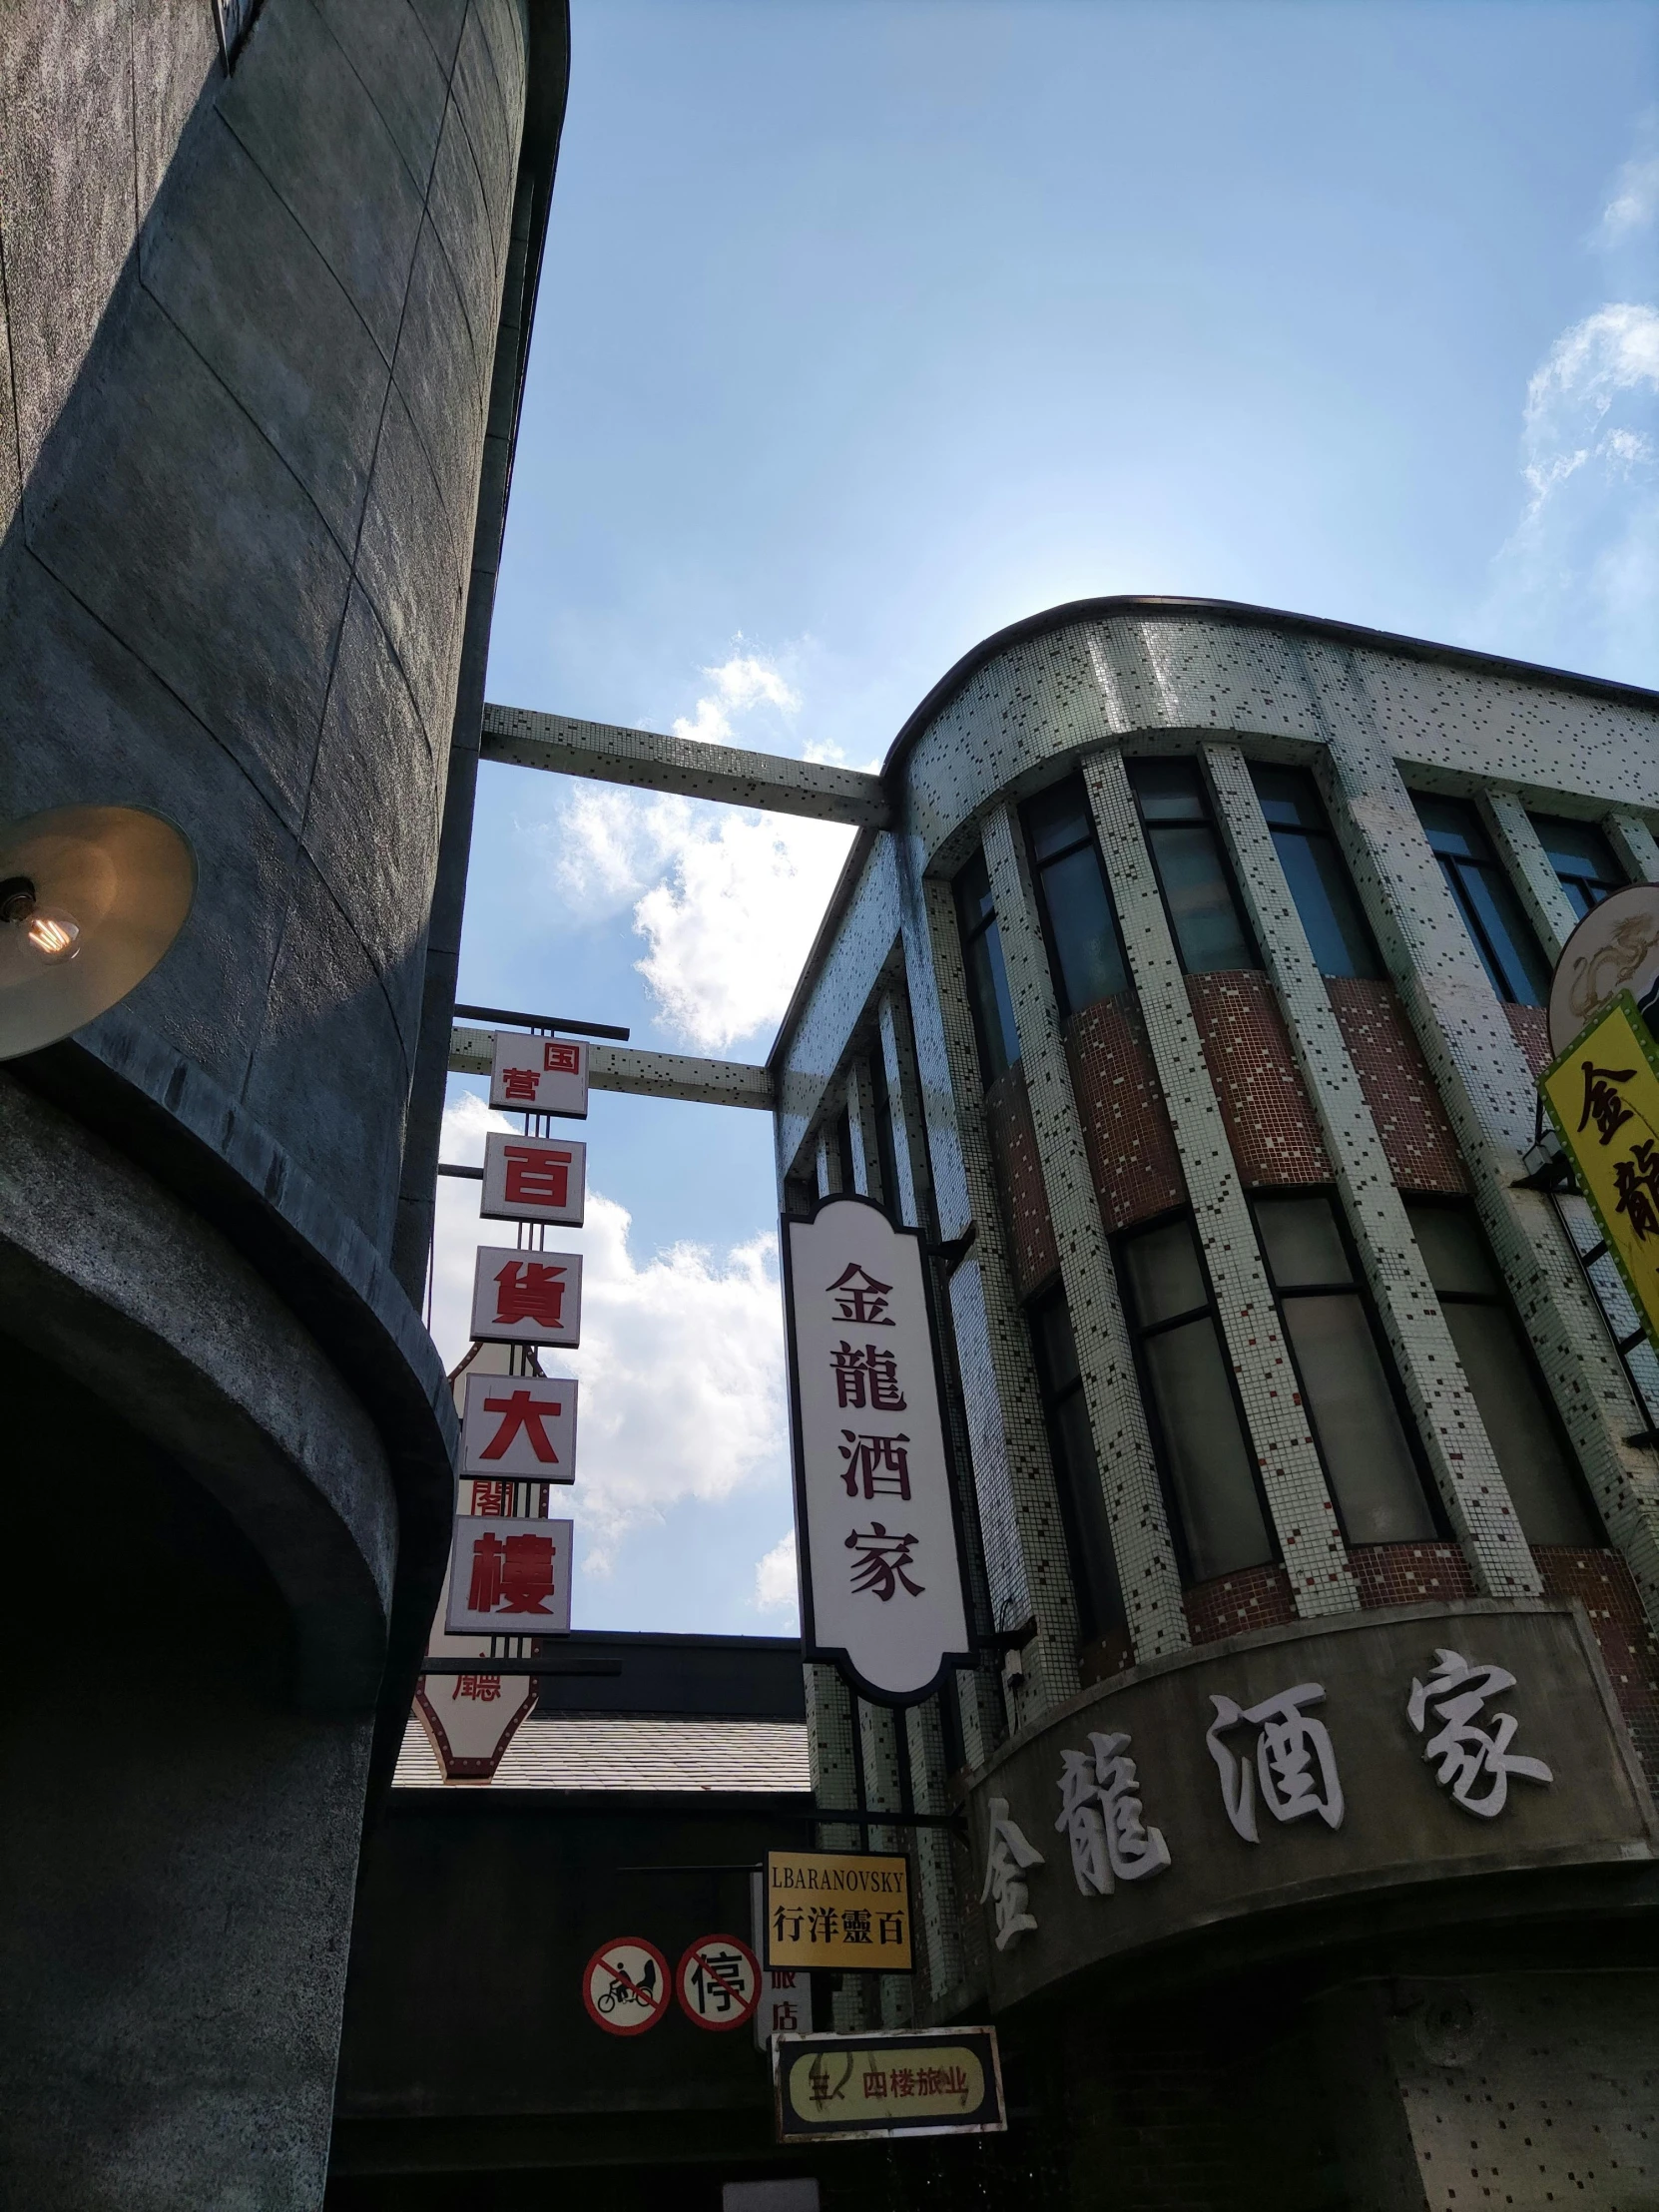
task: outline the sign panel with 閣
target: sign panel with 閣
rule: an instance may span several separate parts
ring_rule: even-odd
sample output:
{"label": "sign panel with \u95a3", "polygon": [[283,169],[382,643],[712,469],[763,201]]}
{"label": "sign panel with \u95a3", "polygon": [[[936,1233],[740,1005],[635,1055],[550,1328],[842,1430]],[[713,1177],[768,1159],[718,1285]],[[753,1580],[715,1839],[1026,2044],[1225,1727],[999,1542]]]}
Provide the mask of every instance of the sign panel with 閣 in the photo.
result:
{"label": "sign panel with \u95a3", "polygon": [[1543,1101],[1651,1340],[1659,1347],[1659,1050],[1629,991],[1621,990],[1540,1080]]}
{"label": "sign panel with \u95a3", "polygon": [[892,1972],[912,1969],[911,1930],[907,1860],[899,1855],[774,1851],[768,1853],[765,1875],[765,1955],[769,1966]]}
{"label": "sign panel with \u95a3", "polygon": [[479,1247],[476,1254],[471,1334],[478,1341],[573,1347],[580,1343],[582,1259],[571,1253]]}
{"label": "sign panel with \u95a3", "polygon": [[499,1030],[495,1034],[489,1102],[492,1108],[585,1119],[588,1112],[588,1046],[577,1042]]}
{"label": "sign panel with \u95a3", "polygon": [[779,2142],[860,2140],[907,2135],[1001,2132],[1007,2127],[995,2029],[988,2027],[954,2027],[934,2030],[878,2030],[857,2034],[777,2035],[773,2041],[775,2107]]}
{"label": "sign panel with \u95a3", "polygon": [[841,1196],[821,1202],[811,1219],[785,1218],[782,1229],[806,1656],[832,1661],[860,1694],[892,1704],[910,1704],[929,1694],[949,1667],[971,1662],[960,1551],[941,1412],[939,1370],[918,1232],[893,1227],[882,1209],[863,1199]]}
{"label": "sign panel with \u95a3", "polygon": [[584,1218],[586,1144],[575,1140],[534,1138],[494,1130],[487,1135],[480,1208],[482,1218],[530,1221],[581,1227]]}
{"label": "sign panel with \u95a3", "polygon": [[486,1481],[523,1480],[565,1483],[574,1481],[578,1384],[570,1379],[472,1374],[462,1378],[461,1476]]}
{"label": "sign panel with \u95a3", "polygon": [[573,1524],[572,1520],[468,1514],[455,1516],[445,1626],[449,1634],[539,1635],[568,1633],[570,1621]]}

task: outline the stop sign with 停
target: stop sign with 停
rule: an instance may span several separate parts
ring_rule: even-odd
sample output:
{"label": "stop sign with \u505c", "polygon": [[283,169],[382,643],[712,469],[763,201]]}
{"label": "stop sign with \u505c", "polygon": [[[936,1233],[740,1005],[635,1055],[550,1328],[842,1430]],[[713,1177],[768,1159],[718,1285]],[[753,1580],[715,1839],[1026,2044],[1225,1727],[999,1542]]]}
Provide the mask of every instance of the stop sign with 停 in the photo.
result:
{"label": "stop sign with \u505c", "polygon": [[735,2029],[750,2021],[759,1999],[761,1974],[755,1954],[745,1942],[729,1935],[713,1935],[698,1939],[687,1948],[677,1968],[676,1985],[680,2005],[695,2025],[713,2030]]}

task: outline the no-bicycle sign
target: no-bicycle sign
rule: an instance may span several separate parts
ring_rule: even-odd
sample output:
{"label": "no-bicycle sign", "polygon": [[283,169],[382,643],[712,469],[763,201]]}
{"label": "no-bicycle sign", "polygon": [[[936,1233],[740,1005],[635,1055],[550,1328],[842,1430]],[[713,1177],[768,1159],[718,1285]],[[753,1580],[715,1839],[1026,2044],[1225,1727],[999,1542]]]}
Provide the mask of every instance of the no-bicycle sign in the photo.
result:
{"label": "no-bicycle sign", "polygon": [[612,2034],[635,2035],[655,2025],[667,2008],[670,1992],[669,1970],[663,1953],[647,1939],[625,1936],[601,1945],[585,1967],[582,1991],[584,2005],[597,2026]]}

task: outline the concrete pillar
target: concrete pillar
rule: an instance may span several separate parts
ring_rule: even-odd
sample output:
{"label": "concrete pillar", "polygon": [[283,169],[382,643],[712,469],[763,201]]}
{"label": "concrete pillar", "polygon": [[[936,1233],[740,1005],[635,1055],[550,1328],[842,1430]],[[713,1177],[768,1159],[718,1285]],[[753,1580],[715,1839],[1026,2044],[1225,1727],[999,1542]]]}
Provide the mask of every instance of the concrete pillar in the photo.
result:
{"label": "concrete pillar", "polygon": [[1605,1522],[1632,1567],[1651,1621],[1659,1622],[1659,1474],[1650,1455],[1624,1440],[1645,1424],[1579,1266],[1543,1197],[1518,1187],[1535,1126],[1535,1081],[1451,896],[1366,692],[1336,648],[1311,648],[1311,677],[1326,689],[1331,822],[1457,1136],[1484,1229]]}
{"label": "concrete pillar", "polygon": [[1627,810],[1614,810],[1605,817],[1601,825],[1619,859],[1633,881],[1659,882],[1659,844],[1647,823],[1639,816]]}
{"label": "concrete pillar", "polygon": [[1018,826],[1009,809],[1001,806],[984,819],[982,830],[1041,1168],[1075,1337],[1093,1439],[1134,1655],[1138,1662],[1186,1647],[1190,1640],[1182,1602],[1181,1583],[1129,1337],[1084,1145],[1041,928]]}
{"label": "concrete pillar", "polygon": [[1537,1590],[1536,1572],[1390,1171],[1383,1148],[1263,817],[1245,758],[1236,746],[1211,745],[1201,753],[1241,892],[1285,1014],[1292,1047],[1321,1128],[1364,1272],[1430,1460],[1434,1478],[1475,1580],[1484,1594],[1509,1595]]}
{"label": "concrete pillar", "polygon": [[1359,1597],[1331,1497],[1294,1381],[1294,1373],[1203,1052],[1186,985],[1121,756],[1114,750],[1091,755],[1083,769],[1109,883],[1159,1079],[1165,1096],[1226,1343],[1297,1611],[1305,1618],[1358,1608]]}
{"label": "concrete pillar", "polygon": [[1481,792],[1478,809],[1542,947],[1553,963],[1579,919],[1549,860],[1528,812],[1517,794],[1493,789]]}
{"label": "concrete pillar", "polygon": [[[1029,1651],[1025,1681],[1015,1698],[1015,1726],[1074,1692],[1077,1630],[1065,1545],[1030,1344],[1017,1303],[998,1213],[964,971],[950,888],[940,880],[915,880],[901,860],[902,932],[917,1064],[940,1235],[950,1241],[973,1229],[975,1239],[949,1280],[950,1310],[957,1346],[985,1564],[995,1626],[1016,1627],[1035,1617],[1039,1633]],[[983,1702],[963,1698],[964,1741],[969,1763],[981,1763],[996,1741]]]}

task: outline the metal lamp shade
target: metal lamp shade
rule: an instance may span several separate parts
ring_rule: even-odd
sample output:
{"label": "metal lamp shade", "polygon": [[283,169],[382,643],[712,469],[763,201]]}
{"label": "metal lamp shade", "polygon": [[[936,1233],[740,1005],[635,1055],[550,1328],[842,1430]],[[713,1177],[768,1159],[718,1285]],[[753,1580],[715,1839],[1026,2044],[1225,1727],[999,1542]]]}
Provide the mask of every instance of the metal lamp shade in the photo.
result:
{"label": "metal lamp shade", "polygon": [[0,1060],[11,1059],[60,1040],[122,999],[162,958],[174,941],[190,909],[196,886],[195,854],[182,832],[156,813],[129,807],[68,807],[45,812],[0,829],[0,881],[21,876],[33,883],[39,906],[69,913],[80,926],[79,946],[74,958],[46,966],[30,957],[15,926],[0,926]]}

